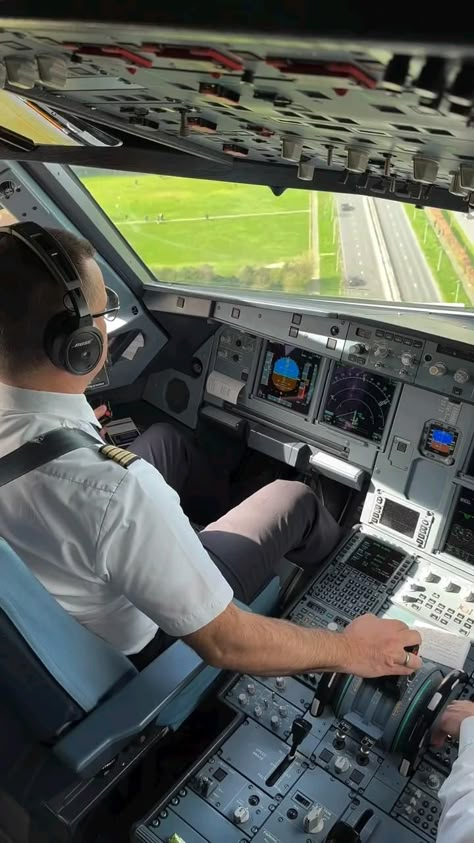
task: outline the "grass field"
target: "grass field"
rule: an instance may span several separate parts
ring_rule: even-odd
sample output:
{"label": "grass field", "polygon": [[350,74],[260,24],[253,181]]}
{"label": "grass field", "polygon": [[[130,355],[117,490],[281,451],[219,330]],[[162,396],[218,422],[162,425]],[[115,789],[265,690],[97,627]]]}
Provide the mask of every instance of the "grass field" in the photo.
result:
{"label": "grass field", "polygon": [[162,281],[176,280],[176,269],[207,265],[220,275],[235,275],[248,266],[263,267],[286,263],[307,255],[309,246],[309,193],[292,191],[276,198],[267,187],[164,177],[160,176],[127,174],[88,177],[83,179],[85,185],[140,256]]}
{"label": "grass field", "polygon": [[[338,255],[340,247],[337,219],[334,197],[331,193],[318,193],[319,250],[320,254],[320,294],[323,295],[336,297],[341,295],[341,273],[340,269],[341,263],[338,259]],[[336,226],[333,225],[336,218]]]}
{"label": "grass field", "polygon": [[[413,227],[416,236],[441,293],[444,302],[465,304],[471,306],[470,300],[466,293],[457,273],[451,263],[440,241],[433,228],[427,219],[425,212],[407,204],[405,209]],[[441,263],[438,263],[441,249]]]}

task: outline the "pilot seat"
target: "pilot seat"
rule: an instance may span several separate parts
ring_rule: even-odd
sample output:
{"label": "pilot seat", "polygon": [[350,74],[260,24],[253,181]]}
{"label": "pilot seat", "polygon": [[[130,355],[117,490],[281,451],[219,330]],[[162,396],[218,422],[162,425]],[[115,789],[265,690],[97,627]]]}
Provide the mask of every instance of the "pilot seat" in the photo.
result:
{"label": "pilot seat", "polygon": [[[177,641],[139,673],[127,658],[75,621],[44,588],[5,541],[0,538],[0,568],[2,575],[0,594],[0,839],[13,843],[100,840],[82,832],[89,816],[114,784],[124,779],[151,748],[167,734],[178,729],[195,709],[218,677],[220,671],[205,664],[196,653],[181,641]],[[278,605],[280,582],[275,577],[254,601],[250,609],[261,614],[272,615]]]}

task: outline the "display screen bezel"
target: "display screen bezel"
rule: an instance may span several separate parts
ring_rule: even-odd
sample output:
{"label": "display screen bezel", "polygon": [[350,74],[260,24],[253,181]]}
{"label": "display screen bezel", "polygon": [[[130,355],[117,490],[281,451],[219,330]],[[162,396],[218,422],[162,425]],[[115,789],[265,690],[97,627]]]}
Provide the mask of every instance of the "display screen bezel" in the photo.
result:
{"label": "display screen bezel", "polygon": [[[342,360],[340,361],[332,361],[326,378],[326,382],[319,409],[317,420],[318,424],[324,426],[325,430],[330,431],[338,437],[351,438],[355,441],[362,442],[379,450],[384,448],[390,433],[392,421],[397,407],[402,384],[389,375],[385,375],[375,372],[371,369],[363,366],[358,366]],[[387,417],[383,434],[379,442],[367,438],[352,431],[346,430],[330,424],[324,420],[324,413],[327,403],[329,392],[336,367],[356,368],[363,372],[392,381],[395,385],[390,408]]]}
{"label": "display screen bezel", "polygon": [[453,497],[452,505],[449,511],[449,515],[446,521],[446,526],[442,540],[440,552],[444,554],[452,560],[459,564],[466,565],[472,569],[474,563],[463,559],[453,553],[447,547],[449,536],[453,523],[455,514],[457,510],[460,498],[464,490],[470,492],[474,499],[474,488],[468,485],[462,483],[456,486],[456,491]]}
{"label": "display screen bezel", "polygon": [[[292,418],[307,421],[313,418],[315,413],[315,406],[318,400],[322,375],[325,370],[325,359],[321,353],[306,348],[290,341],[286,342],[280,338],[276,339],[268,338],[263,341],[253,386],[251,398],[266,407],[281,412],[290,414]],[[301,411],[293,407],[288,407],[281,403],[269,399],[258,394],[260,388],[268,347],[273,344],[294,348],[317,359],[317,364],[318,368],[312,396],[305,411]]]}
{"label": "display screen bezel", "polygon": [[[417,534],[421,513],[415,508],[400,502],[390,497],[385,497],[380,516],[378,520],[378,525],[408,540],[413,540]],[[416,516],[416,520],[412,532],[403,532],[388,524],[383,521],[383,516],[387,509],[387,504],[398,508]]]}

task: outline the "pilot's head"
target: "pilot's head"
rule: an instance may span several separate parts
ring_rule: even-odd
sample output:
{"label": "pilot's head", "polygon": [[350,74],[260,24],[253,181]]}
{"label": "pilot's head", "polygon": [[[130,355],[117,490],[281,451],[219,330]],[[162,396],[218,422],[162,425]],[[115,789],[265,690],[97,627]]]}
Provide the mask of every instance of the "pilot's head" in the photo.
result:
{"label": "pilot's head", "polygon": [[107,336],[104,314],[108,309],[107,294],[101,270],[94,258],[94,250],[90,243],[68,232],[60,230],[48,230],[69,257],[77,271],[90,314],[94,315],[93,324],[102,335],[103,349],[97,363],[91,372],[74,374],[53,362],[47,348],[47,329],[53,319],[71,308],[64,288],[29,247],[15,236],[3,235],[0,226],[0,381],[20,387],[60,392],[82,392],[104,364],[107,354]]}

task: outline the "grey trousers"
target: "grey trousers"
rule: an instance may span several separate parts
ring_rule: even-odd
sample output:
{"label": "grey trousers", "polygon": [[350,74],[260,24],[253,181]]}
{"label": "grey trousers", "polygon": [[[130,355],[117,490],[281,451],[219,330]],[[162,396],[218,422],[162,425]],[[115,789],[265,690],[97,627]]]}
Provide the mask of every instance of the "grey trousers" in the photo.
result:
{"label": "grey trousers", "polygon": [[277,480],[262,488],[234,508],[227,511],[230,498],[228,481],[224,473],[214,472],[205,456],[190,440],[170,425],[155,424],[133,442],[129,449],[156,467],[170,486],[179,494],[183,510],[194,523],[207,523],[207,513],[223,512],[221,516],[198,533],[200,540],[232,588],[236,598],[247,604],[261,591],[274,575],[279,562],[284,556],[304,569],[315,569],[334,547],[341,537],[341,529],[310,488],[301,482]]}

